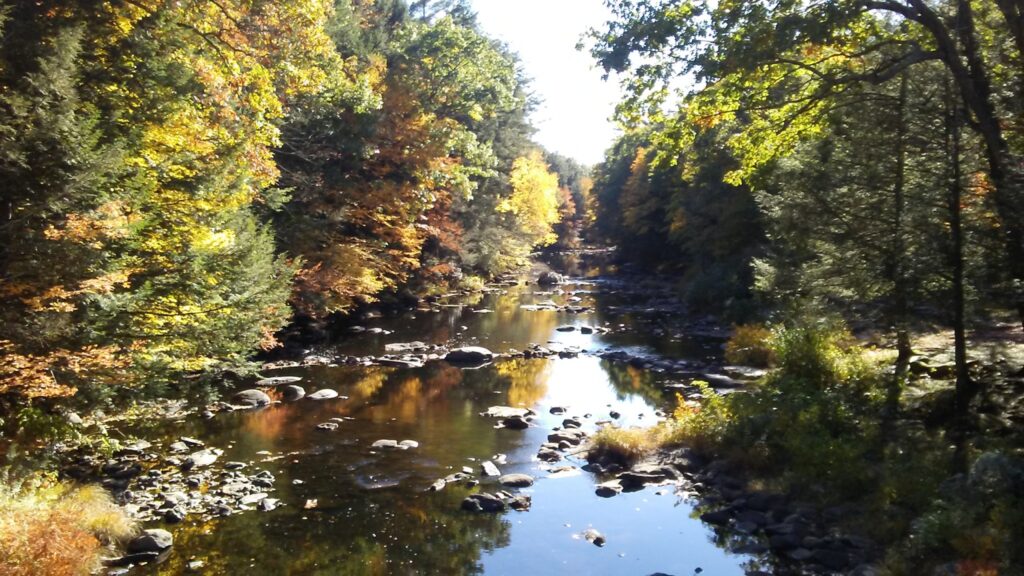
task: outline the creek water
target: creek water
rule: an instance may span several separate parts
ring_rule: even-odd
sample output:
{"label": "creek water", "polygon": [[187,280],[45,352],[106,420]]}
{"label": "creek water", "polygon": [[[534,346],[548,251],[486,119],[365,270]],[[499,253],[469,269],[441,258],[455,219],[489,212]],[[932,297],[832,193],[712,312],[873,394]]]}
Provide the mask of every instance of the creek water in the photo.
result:
{"label": "creek water", "polygon": [[[189,562],[201,561],[203,574],[494,574],[741,575],[757,561],[731,552],[697,516],[687,495],[669,487],[655,486],[605,499],[595,495],[594,485],[604,479],[579,468],[587,462],[573,456],[552,464],[536,460],[537,449],[566,415],[581,417],[588,432],[615,410],[618,426],[649,426],[657,422],[656,410],[672,411],[671,376],[601,359],[592,352],[612,348],[704,362],[718,357],[722,340],[687,335],[672,316],[647,305],[666,294],[633,284],[582,281],[551,288],[520,284],[487,293],[443,299],[436,307],[364,322],[390,332],[353,334],[316,353],[340,355],[382,355],[386,343],[417,341],[448,346],[477,345],[499,352],[552,342],[588,351],[576,358],[502,360],[477,369],[462,369],[438,360],[416,369],[369,366],[294,367],[265,373],[269,376],[298,376],[307,392],[326,387],[340,392],[336,400],[279,403],[260,410],[223,413],[208,421],[195,417],[154,426],[146,432],[153,441],[166,443],[187,435],[224,450],[221,461],[249,462],[247,472],[268,470],[277,478],[271,495],[283,504],[270,512],[251,510],[211,519],[188,519],[169,528],[176,538],[172,554],[160,564],[134,569],[133,574],[184,574]],[[462,511],[459,503],[472,492],[500,490],[495,479],[479,475],[482,460],[496,461],[502,473],[524,473],[537,478],[534,486],[514,491],[532,496],[532,509],[493,514]],[[538,416],[527,430],[495,429],[495,421],[479,414],[494,405],[530,407]],[[474,489],[457,483],[437,492],[427,491],[433,481],[469,466],[482,483]],[[420,445],[410,450],[373,450],[370,445],[377,439],[414,440]],[[593,310],[581,314],[522,307],[545,303],[585,305]],[[562,325],[601,326],[612,330],[603,334],[557,331]],[[602,548],[587,541],[582,533],[592,527],[608,539]],[[332,418],[346,418],[334,432],[317,431],[316,425]],[[554,405],[568,409],[564,417],[548,413]]]}

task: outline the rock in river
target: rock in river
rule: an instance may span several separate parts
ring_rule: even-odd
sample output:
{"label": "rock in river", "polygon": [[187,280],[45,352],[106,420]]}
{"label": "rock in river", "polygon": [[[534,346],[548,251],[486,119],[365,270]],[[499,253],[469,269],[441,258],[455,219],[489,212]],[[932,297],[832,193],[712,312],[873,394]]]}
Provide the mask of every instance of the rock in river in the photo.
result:
{"label": "rock in river", "polygon": [[494,463],[490,461],[485,461],[481,463],[481,471],[484,476],[500,476],[500,471]]}
{"label": "rock in river", "polygon": [[516,488],[523,488],[531,486],[534,484],[534,478],[525,474],[505,474],[499,478],[499,482],[504,486]]}
{"label": "rock in river", "polygon": [[263,387],[271,387],[288,384],[294,384],[294,383],[302,380],[302,377],[294,376],[281,376],[277,377],[264,378],[256,382],[256,386]]}
{"label": "rock in river", "polygon": [[212,449],[205,449],[193,453],[185,459],[181,466],[182,470],[190,470],[194,468],[205,467],[215,462],[219,456],[219,451]]}
{"label": "rock in river", "polygon": [[160,552],[172,546],[173,542],[173,538],[171,533],[165,530],[159,529],[147,529],[139,536],[130,541],[127,546],[127,550],[129,554],[145,553],[150,552]]}
{"label": "rock in river", "polygon": [[565,277],[557,272],[545,271],[539,275],[537,282],[540,285],[557,285],[565,282]]}
{"label": "rock in river", "polygon": [[450,363],[456,364],[473,365],[485,363],[493,359],[494,355],[491,351],[484,347],[463,347],[454,349],[448,352],[444,359]]}
{"label": "rock in river", "polygon": [[469,496],[463,500],[461,506],[463,510],[475,512],[500,512],[506,510],[506,503],[500,498],[492,494],[484,493],[480,493]]}
{"label": "rock in river", "polygon": [[338,392],[332,389],[323,389],[312,393],[307,396],[308,399],[315,400],[326,400],[333,399],[338,397]]}
{"label": "rock in river", "polygon": [[248,389],[236,393],[232,398],[232,403],[238,405],[249,407],[260,407],[269,405],[271,401],[270,397],[261,390],[253,389]]}
{"label": "rock in river", "polygon": [[284,387],[282,391],[283,397],[285,401],[296,401],[302,399],[305,395],[305,391],[302,387],[295,385],[289,385]]}
{"label": "rock in river", "polygon": [[606,542],[606,538],[598,531],[592,528],[585,530],[583,535],[586,540],[599,547],[603,547]]}
{"label": "rock in river", "polygon": [[490,406],[487,411],[481,413],[481,416],[504,419],[515,417],[525,418],[534,414],[532,410],[524,408],[517,408],[505,406]]}

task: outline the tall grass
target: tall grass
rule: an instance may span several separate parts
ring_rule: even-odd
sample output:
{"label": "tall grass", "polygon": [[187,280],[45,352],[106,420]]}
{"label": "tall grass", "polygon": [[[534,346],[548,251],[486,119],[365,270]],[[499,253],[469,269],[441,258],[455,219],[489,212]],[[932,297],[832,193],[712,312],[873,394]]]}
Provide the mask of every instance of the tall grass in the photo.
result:
{"label": "tall grass", "polygon": [[98,566],[100,553],[105,545],[124,541],[136,532],[136,526],[112,500],[106,491],[97,486],[77,487],[45,477],[34,477],[20,481],[0,478],[0,574],[8,576],[53,575],[58,576],[91,574]]}

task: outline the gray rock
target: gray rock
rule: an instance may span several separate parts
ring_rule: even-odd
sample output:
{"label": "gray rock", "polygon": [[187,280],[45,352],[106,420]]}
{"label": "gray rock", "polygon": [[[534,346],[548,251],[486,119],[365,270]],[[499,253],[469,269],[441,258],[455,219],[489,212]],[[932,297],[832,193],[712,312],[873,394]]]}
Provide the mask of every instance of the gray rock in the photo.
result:
{"label": "gray rock", "polygon": [[524,408],[517,408],[505,406],[490,406],[487,411],[480,413],[483,416],[502,419],[505,419],[514,417],[525,418],[534,414],[534,411]]}
{"label": "gray rock", "polygon": [[171,524],[180,523],[186,518],[186,511],[180,507],[174,507],[165,511],[164,516],[164,521]]}
{"label": "gray rock", "polygon": [[450,363],[455,364],[473,365],[485,363],[491,361],[495,355],[489,350],[482,347],[462,347],[451,350],[445,355],[444,359]]}
{"label": "gray rock", "polygon": [[271,400],[267,394],[260,390],[254,389],[247,389],[239,392],[232,396],[232,404],[239,405],[252,408],[266,406],[270,404]]}
{"label": "gray rock", "polygon": [[385,352],[392,353],[403,353],[426,349],[427,345],[423,342],[415,341],[414,342],[402,343],[391,343],[385,345]]}
{"label": "gray rock", "polygon": [[497,467],[493,462],[489,461],[485,461],[481,463],[481,471],[484,476],[499,476],[502,474]]}
{"label": "gray rock", "polygon": [[566,325],[562,326],[556,327],[556,331],[561,332],[572,332],[576,330],[576,327],[572,325]]}
{"label": "gray rock", "polygon": [[256,382],[256,386],[263,387],[273,387],[288,384],[294,384],[294,383],[302,380],[302,377],[294,376],[281,376],[277,377],[264,378]]}
{"label": "gray rock", "polygon": [[273,510],[277,508],[280,504],[280,500],[272,498],[264,498],[259,501],[257,505],[257,509],[261,511],[268,512]]}
{"label": "gray rock", "polygon": [[374,442],[371,447],[375,449],[398,449],[399,445],[398,441],[390,439],[382,439]]}
{"label": "gray rock", "polygon": [[326,400],[338,398],[338,392],[332,389],[322,389],[308,395],[307,398],[313,400]]}
{"label": "gray rock", "polygon": [[591,543],[598,547],[602,547],[606,544],[606,540],[605,536],[598,531],[592,528],[591,528],[584,531],[583,535],[586,540]]}
{"label": "gray rock", "polygon": [[419,443],[414,440],[403,440],[398,443],[398,447],[401,449],[414,449],[419,447]]}
{"label": "gray rock", "polygon": [[547,440],[552,443],[560,443],[564,441],[574,446],[580,444],[586,435],[582,430],[570,428],[554,432],[548,435]]}
{"label": "gray rock", "polygon": [[534,484],[534,478],[525,474],[504,474],[499,479],[499,483],[504,486],[516,488],[523,488],[531,486]]}
{"label": "gray rock", "polygon": [[480,493],[469,496],[463,500],[461,506],[463,510],[474,512],[500,512],[506,510],[506,505],[504,501],[496,495],[485,493]]}
{"label": "gray rock", "polygon": [[623,488],[621,484],[617,481],[609,481],[596,485],[595,494],[604,498],[610,498],[622,492]]}
{"label": "gray rock", "polygon": [[317,430],[326,431],[334,431],[338,429],[339,425],[337,422],[325,422],[317,425],[316,428]]}
{"label": "gray rock", "polygon": [[508,504],[511,509],[518,511],[528,511],[532,504],[532,498],[528,495],[520,494],[511,499]]}
{"label": "gray rock", "polygon": [[171,533],[162,529],[147,529],[140,535],[129,541],[126,550],[130,554],[153,552],[158,553],[173,546],[173,537]]}
{"label": "gray rock", "polygon": [[566,279],[564,276],[558,273],[550,271],[545,271],[538,276],[537,283],[540,285],[556,285],[564,283]]}
{"label": "gray rock", "polygon": [[219,456],[219,451],[215,451],[214,449],[204,449],[193,453],[185,459],[181,466],[182,469],[189,470],[196,468],[204,467],[214,463]]}
{"label": "gray rock", "polygon": [[575,418],[567,418],[562,421],[562,428],[582,428],[582,422]]}
{"label": "gray rock", "polygon": [[513,416],[508,418],[507,418],[500,421],[501,426],[513,430],[523,430],[529,428],[530,424],[523,416]]}
{"label": "gray rock", "polygon": [[556,462],[561,460],[562,458],[561,454],[554,450],[549,448],[543,448],[538,451],[537,457],[541,460],[547,462]]}
{"label": "gray rock", "polygon": [[549,410],[550,414],[555,415],[562,415],[566,412],[566,408],[558,406],[554,406],[556,407],[553,407]]}
{"label": "gray rock", "polygon": [[293,385],[287,385],[282,390],[283,399],[290,402],[302,399],[305,395],[305,390],[301,386]]}

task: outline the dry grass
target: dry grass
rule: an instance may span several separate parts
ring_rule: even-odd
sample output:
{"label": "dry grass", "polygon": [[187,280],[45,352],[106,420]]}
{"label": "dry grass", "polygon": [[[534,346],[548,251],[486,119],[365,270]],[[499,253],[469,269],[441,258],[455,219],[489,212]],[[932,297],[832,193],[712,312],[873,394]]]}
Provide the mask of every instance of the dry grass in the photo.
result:
{"label": "dry grass", "polygon": [[607,427],[600,430],[591,438],[590,452],[592,460],[607,459],[627,465],[631,465],[660,449],[676,442],[673,428],[667,424],[663,423],[649,428],[621,428]]}
{"label": "dry grass", "polygon": [[53,575],[57,576],[89,574],[97,568],[100,553],[104,545],[125,540],[136,532],[136,526],[113,502],[105,490],[97,486],[75,487],[48,479],[35,478],[21,483],[0,482],[0,574],[8,576]]}

